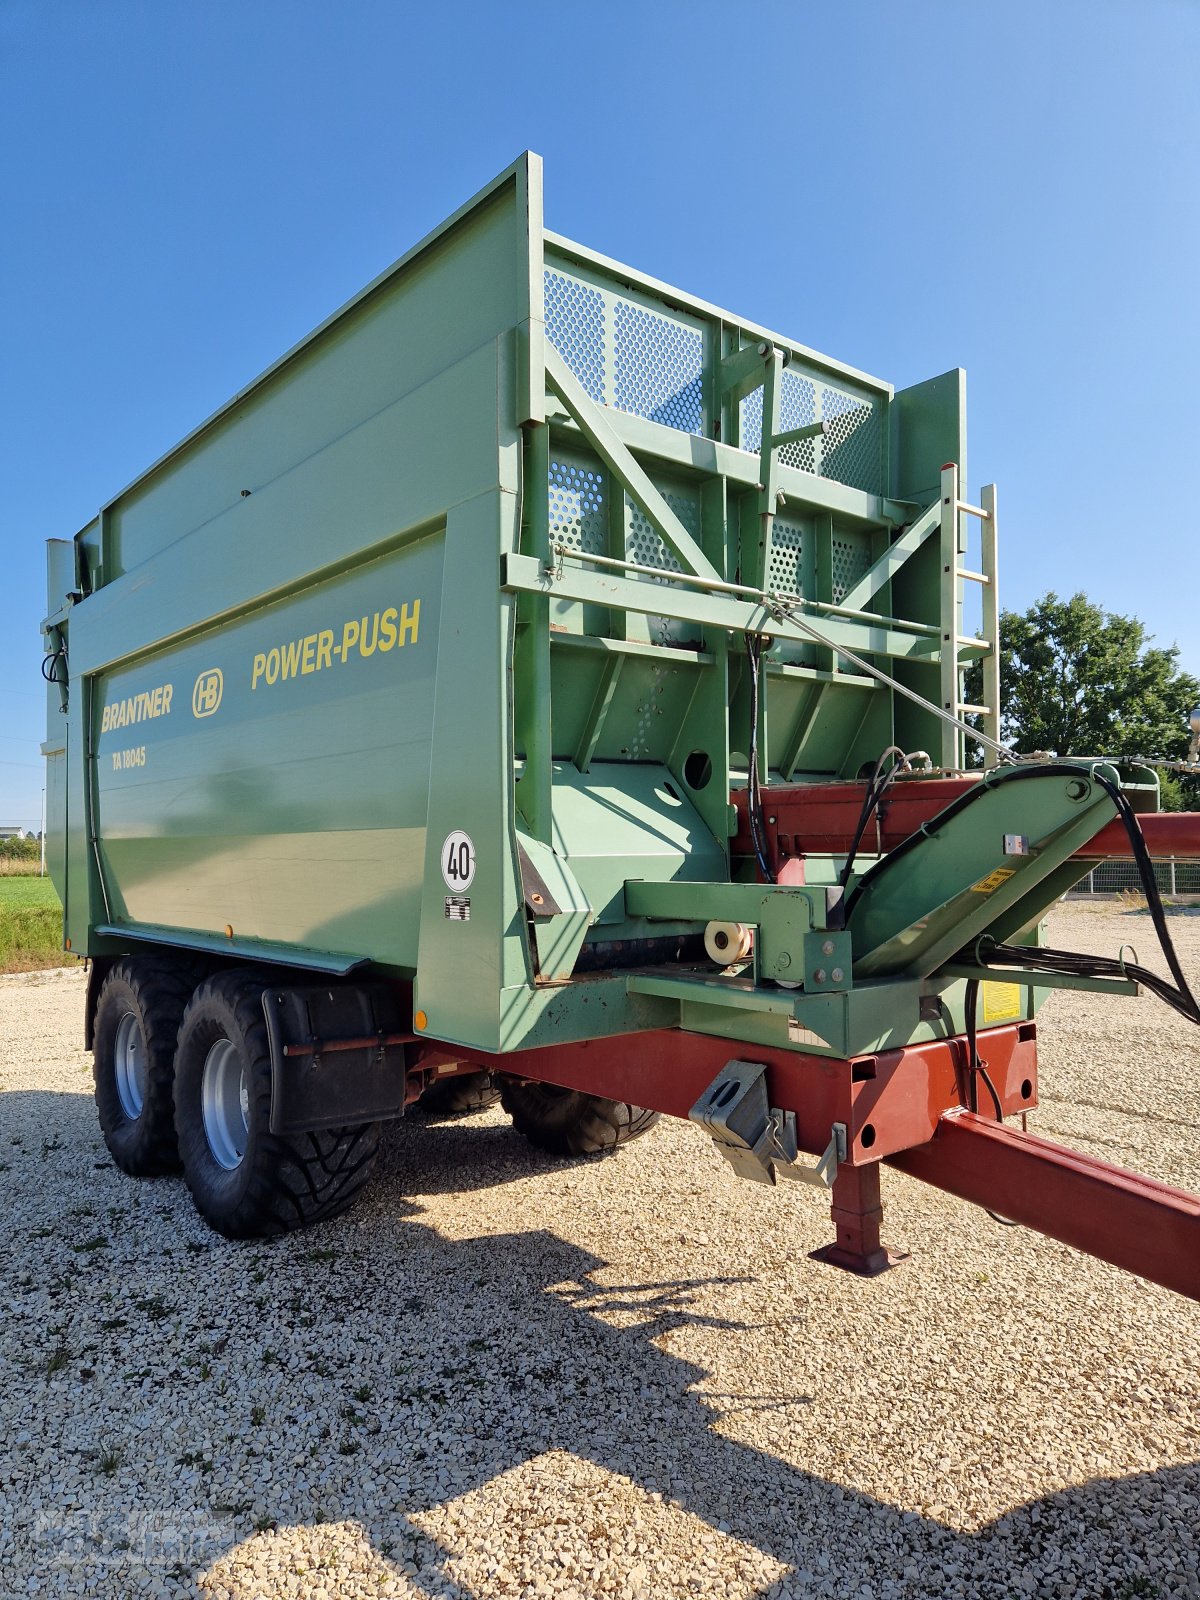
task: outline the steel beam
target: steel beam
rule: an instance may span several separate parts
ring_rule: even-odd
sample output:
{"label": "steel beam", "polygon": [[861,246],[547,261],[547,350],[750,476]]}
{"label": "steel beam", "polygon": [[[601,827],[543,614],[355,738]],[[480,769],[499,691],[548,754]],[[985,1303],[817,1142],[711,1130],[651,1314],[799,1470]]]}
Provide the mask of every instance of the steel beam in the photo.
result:
{"label": "steel beam", "polygon": [[866,606],[875,595],[894,575],[935,530],[940,528],[941,516],[941,502],[935,502],[907,527],[871,567],[866,574],[846,591],[841,603],[848,608],[860,609]]}
{"label": "steel beam", "polygon": [[[784,857],[812,854],[843,854],[850,848],[862,806],[866,786],[858,781],[805,785],[773,785],[762,788],[768,842]],[[904,778],[893,785],[861,845],[864,853],[881,854],[891,850],[980,780],[972,777],[950,778]],[[1138,819],[1152,856],[1200,860],[1200,812],[1142,813]],[[1130,842],[1123,824],[1118,818],[1107,823],[1074,854],[1078,860],[1133,859]],[[733,842],[734,854],[752,855],[744,788],[730,794],[738,813],[738,830]]]}
{"label": "steel beam", "polygon": [[[770,1105],[795,1113],[799,1149],[818,1156],[825,1150],[834,1122],[847,1126],[847,1166],[868,1164],[931,1139],[943,1112],[961,1105],[965,1045],[957,1037],[843,1060],[674,1028],[496,1054],[430,1042],[427,1048],[490,1070],[621,1100],[684,1118],[728,1062],[738,1057],[766,1065]],[[1019,1023],[986,1030],[989,1072],[1007,1116],[1035,1106],[1037,1099],[1036,1033],[1032,1023]],[[418,1048],[411,1065],[421,1068],[425,1050]]]}
{"label": "steel beam", "polygon": [[554,346],[547,341],[544,350],[547,380],[607,467],[649,519],[686,570],[694,575],[718,581],[723,577],[712,565],[640,464],[610,424],[604,408],[596,405]]}
{"label": "steel beam", "polygon": [[967,1111],[957,1110],[943,1115],[934,1138],[927,1145],[889,1157],[889,1164],[932,1185],[1188,1297],[1200,1301],[1200,1197]]}
{"label": "steel beam", "polygon": [[[501,587],[650,615],[658,615],[734,632],[769,633],[773,638],[802,643],[813,643],[813,633],[801,623],[779,618],[763,601],[743,600],[724,592],[708,592],[687,586],[685,575],[664,573],[664,579],[678,579],[654,585],[601,570],[591,571],[568,561],[547,571],[545,563],[531,556],[509,555],[501,560]],[[901,632],[882,621],[878,626],[818,614],[811,624],[834,649],[844,647],[863,654],[922,660],[935,658],[939,641],[923,634]]]}

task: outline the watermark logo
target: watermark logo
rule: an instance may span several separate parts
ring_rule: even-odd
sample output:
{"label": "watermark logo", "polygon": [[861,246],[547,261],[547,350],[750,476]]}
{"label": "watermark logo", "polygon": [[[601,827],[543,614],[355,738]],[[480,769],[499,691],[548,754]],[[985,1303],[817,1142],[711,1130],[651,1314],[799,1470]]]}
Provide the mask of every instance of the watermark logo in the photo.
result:
{"label": "watermark logo", "polygon": [[195,717],[200,718],[212,715],[219,707],[223,693],[223,675],[220,669],[214,668],[200,673],[195,680],[192,697],[192,709]]}

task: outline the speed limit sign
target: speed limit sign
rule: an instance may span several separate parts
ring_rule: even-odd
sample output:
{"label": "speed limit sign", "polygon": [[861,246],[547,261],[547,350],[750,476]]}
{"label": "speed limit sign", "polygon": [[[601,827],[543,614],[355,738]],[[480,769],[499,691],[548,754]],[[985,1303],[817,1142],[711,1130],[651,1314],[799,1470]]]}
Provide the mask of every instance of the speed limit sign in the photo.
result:
{"label": "speed limit sign", "polygon": [[472,883],[475,870],[476,858],[474,845],[468,834],[460,830],[455,830],[448,835],[441,848],[441,870],[447,888],[459,893],[464,892]]}

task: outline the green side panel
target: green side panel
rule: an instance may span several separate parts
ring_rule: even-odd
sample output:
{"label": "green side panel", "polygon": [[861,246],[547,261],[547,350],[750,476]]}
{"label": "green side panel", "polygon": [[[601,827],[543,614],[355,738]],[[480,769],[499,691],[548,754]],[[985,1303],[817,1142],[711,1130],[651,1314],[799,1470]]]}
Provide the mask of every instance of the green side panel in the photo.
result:
{"label": "green side panel", "polygon": [[423,859],[444,539],[435,534],[302,591],[96,680],[96,790],[102,865],[113,922],[165,926],[266,941],[356,953],[390,965],[414,967]]}
{"label": "green side panel", "polygon": [[335,437],[283,477],[230,507],[148,558],[137,570],[108,584],[74,611],[73,670],[96,671],[159,643],[212,624],[395,543],[403,532],[443,523],[449,505],[494,487],[499,475],[496,434],[497,345],[495,339],[351,431]]}
{"label": "green side panel", "polygon": [[[540,286],[540,190],[536,157],[524,160],[122,494],[76,542],[94,590],[70,609],[72,688],[67,720],[66,845],[67,925],[76,949],[87,951],[93,928],[178,929],[204,940],[234,929],[231,946],[328,953],[412,971],[420,945],[437,683],[452,676],[442,656],[443,562],[454,547],[451,651],[463,671],[463,715],[478,718],[481,680],[492,686],[496,748],[484,762],[470,732],[454,742],[452,783],[477,782],[487,811],[505,827],[512,754],[505,701],[508,646],[486,649],[503,632],[509,602],[497,599],[497,523],[455,546],[456,507],[514,497],[519,482],[517,406],[529,412],[528,361],[521,394],[522,341],[531,339],[531,267]],[[491,630],[471,626],[471,610],[487,611]],[[134,710],[114,723],[111,706],[130,701]]]}

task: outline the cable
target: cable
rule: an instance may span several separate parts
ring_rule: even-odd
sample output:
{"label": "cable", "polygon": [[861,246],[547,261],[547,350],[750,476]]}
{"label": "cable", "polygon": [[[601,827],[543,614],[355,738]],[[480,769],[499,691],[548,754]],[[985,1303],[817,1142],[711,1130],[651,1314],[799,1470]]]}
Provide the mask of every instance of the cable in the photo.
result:
{"label": "cable", "polygon": [[1001,1103],[994,1084],[987,1070],[987,1063],[979,1056],[977,1044],[978,1037],[977,1016],[979,979],[972,979],[967,982],[965,1000],[965,1026],[968,1055],[968,1109],[977,1113],[978,1109],[977,1077],[982,1076],[994,1108],[997,1122],[1003,1122],[1004,1118]]}
{"label": "cable", "polygon": [[1112,801],[1127,832],[1159,944],[1175,983],[1168,983],[1162,976],[1134,963],[1038,947],[1013,946],[984,937],[977,943],[977,954],[999,965],[1038,967],[1074,976],[1134,978],[1190,1022],[1200,1024],[1200,1004],[1193,995],[1174,947],[1145,838],[1127,795],[1109,780],[1093,770],[1063,765],[1055,770],[1079,772],[1095,781]]}
{"label": "cable", "polygon": [[774,884],[778,876],[769,864],[766,829],[763,820],[759,776],[758,729],[759,725],[762,636],[746,632],[745,640],[749,669],[750,699],[750,725],[747,785],[747,808],[752,842],[759,870],[764,882]]}
{"label": "cable", "polygon": [[[845,862],[838,880],[843,889],[849,880],[860,844],[870,820],[899,771],[908,766],[909,759],[900,747],[893,745],[884,750],[878,759],[866,789],[857,827]],[[890,754],[896,758],[891,767],[884,772],[884,764]]]}
{"label": "cable", "polygon": [[57,664],[61,659],[66,667],[67,653],[65,646],[60,645],[57,649],[43,656],[41,664],[41,672],[43,677],[48,683],[61,684],[66,683],[69,679],[57,677]]}
{"label": "cable", "polygon": [[909,688],[845,646],[835,643],[814,626],[780,595],[770,592],[765,595],[765,602],[770,613],[779,620],[787,620],[807,632],[814,640],[855,665],[862,671],[888,686],[895,692],[910,700],[966,735],[975,742],[987,748],[1007,762],[1014,763],[1021,759],[1016,753]]}
{"label": "cable", "polygon": [[[1004,1119],[1000,1099],[985,1063],[979,1056],[977,1046],[977,1008],[979,988],[979,979],[972,979],[967,981],[965,999],[965,1021],[968,1057],[967,1092],[968,1110],[977,1114],[978,1104],[977,1077],[982,1076],[992,1101],[997,1123],[1003,1123]],[[1016,1222],[984,1206],[985,1213],[1000,1225],[1011,1227],[1020,1226]]]}
{"label": "cable", "polygon": [[977,1043],[977,1003],[979,988],[979,980],[973,979],[966,983],[964,1010],[968,1060],[967,1067],[967,1107],[972,1112],[977,1112],[977,1102],[978,1098],[976,1076],[978,1062]]}

